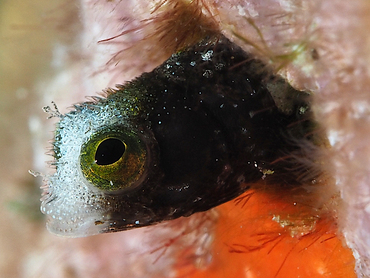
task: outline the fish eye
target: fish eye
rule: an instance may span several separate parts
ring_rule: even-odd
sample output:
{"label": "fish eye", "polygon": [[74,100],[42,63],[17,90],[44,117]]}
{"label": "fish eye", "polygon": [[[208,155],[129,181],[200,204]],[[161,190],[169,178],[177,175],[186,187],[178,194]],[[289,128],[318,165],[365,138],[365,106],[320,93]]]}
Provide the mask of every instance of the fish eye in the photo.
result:
{"label": "fish eye", "polygon": [[125,151],[126,147],[125,143],[120,140],[116,138],[108,138],[101,142],[98,147],[95,154],[95,160],[97,165],[110,165],[117,162],[123,155]]}
{"label": "fish eye", "polygon": [[124,128],[114,128],[116,129],[96,133],[81,147],[80,162],[81,170],[85,178],[93,185],[101,190],[110,191],[132,188],[134,183],[143,175],[146,158],[146,148],[144,143],[140,139],[137,134],[124,130]]}

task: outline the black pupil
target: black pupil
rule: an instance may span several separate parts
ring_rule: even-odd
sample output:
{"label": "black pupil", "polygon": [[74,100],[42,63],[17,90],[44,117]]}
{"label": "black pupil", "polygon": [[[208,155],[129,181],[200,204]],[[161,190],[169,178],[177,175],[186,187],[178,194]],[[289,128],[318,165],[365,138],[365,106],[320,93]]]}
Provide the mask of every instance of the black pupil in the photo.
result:
{"label": "black pupil", "polygon": [[108,165],[112,164],[116,162],[121,158],[125,151],[125,146],[123,142],[118,139],[113,138],[109,138],[100,143],[98,147],[96,152],[95,157],[96,164],[101,165]]}

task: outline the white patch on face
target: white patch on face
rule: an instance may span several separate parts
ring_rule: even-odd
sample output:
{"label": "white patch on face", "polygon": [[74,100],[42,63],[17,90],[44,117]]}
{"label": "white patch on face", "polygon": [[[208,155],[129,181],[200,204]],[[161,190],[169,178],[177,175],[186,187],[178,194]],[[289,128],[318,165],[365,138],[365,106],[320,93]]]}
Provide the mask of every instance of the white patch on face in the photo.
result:
{"label": "white patch on face", "polygon": [[[90,183],[86,179],[81,171],[80,162],[80,154],[82,145],[86,142],[99,130],[103,127],[113,125],[118,122],[123,125],[127,122],[127,116],[123,111],[118,112],[115,108],[110,106],[104,102],[98,105],[83,105],[78,108],[76,112],[72,112],[62,116],[56,135],[58,140],[57,145],[57,149],[56,172],[51,176],[47,177],[47,187],[44,187],[41,210],[47,215],[47,225],[49,230],[55,233],[70,236],[85,236],[99,233],[107,229],[107,222],[105,222],[108,212],[104,204],[109,201],[107,196],[100,190]],[[100,225],[95,225],[95,221],[102,222]]]}

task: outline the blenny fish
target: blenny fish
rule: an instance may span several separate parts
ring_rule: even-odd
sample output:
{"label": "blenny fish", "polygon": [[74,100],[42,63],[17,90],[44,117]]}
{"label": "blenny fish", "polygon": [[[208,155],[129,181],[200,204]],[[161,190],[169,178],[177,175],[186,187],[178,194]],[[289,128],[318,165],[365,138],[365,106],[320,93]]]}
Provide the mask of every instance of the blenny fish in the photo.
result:
{"label": "blenny fish", "polygon": [[74,110],[64,115],[58,114],[60,121],[57,125],[53,144],[55,173],[46,178],[42,200],[42,211],[48,218],[48,229],[54,233],[70,236],[82,236],[119,231],[146,226],[207,210],[232,199],[252,188],[257,183],[265,187],[290,188],[314,179],[304,163],[298,159],[303,153],[302,140],[316,144],[313,130],[317,127],[310,110],[308,93],[296,90],[265,63],[246,52],[222,35],[215,34],[190,47],[180,50],[151,72],[144,73],[139,77],[115,88],[105,90],[105,97],[94,97],[89,101],[74,106]]}

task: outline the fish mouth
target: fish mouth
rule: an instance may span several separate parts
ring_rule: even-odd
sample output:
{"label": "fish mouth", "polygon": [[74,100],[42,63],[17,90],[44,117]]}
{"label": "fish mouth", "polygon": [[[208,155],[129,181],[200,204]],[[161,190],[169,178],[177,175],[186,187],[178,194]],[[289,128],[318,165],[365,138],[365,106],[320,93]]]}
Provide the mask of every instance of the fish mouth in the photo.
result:
{"label": "fish mouth", "polygon": [[59,195],[55,193],[53,177],[52,175],[41,187],[42,191],[41,196],[41,211],[46,217],[46,224],[47,228],[51,233],[68,237],[81,237],[94,235],[107,232],[110,222],[109,215],[102,206],[99,196],[93,200],[89,197],[85,196],[89,193],[85,192],[76,196],[72,193],[68,198],[62,195],[66,192],[61,192],[62,196]]}

